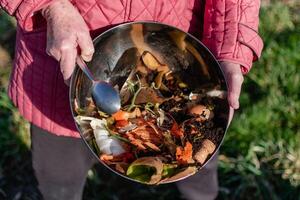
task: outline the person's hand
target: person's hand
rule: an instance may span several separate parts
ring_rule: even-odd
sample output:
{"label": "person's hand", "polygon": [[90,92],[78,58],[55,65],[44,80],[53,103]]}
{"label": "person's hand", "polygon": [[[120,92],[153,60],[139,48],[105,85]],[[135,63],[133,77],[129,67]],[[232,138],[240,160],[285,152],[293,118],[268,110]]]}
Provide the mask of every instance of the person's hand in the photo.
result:
{"label": "person's hand", "polygon": [[55,58],[60,64],[60,68],[63,75],[64,80],[67,81],[71,76],[74,69],[75,65],[76,58],[79,50],[81,53],[82,58],[86,61],[90,61],[94,52],[94,49],[91,37],[90,38],[89,30],[84,20],[80,14],[74,6],[67,0],[54,0],[51,4],[42,9],[42,14],[47,22],[47,54]]}
{"label": "person's hand", "polygon": [[235,63],[227,62],[223,61],[225,62],[220,62],[222,70],[223,70],[225,78],[227,82],[228,86],[228,92],[227,96],[230,107],[230,115],[229,122],[231,122],[234,113],[234,109],[238,109],[239,107],[239,98],[243,81],[244,80],[243,75],[241,71],[240,65]]}

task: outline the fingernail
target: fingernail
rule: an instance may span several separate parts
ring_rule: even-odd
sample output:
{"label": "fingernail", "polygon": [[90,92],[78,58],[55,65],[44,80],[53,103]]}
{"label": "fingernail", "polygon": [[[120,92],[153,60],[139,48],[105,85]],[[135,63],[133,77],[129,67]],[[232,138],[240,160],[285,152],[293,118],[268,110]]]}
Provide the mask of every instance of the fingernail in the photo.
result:
{"label": "fingernail", "polygon": [[91,61],[92,57],[92,55],[81,55],[81,56],[83,59],[84,60],[88,62]]}

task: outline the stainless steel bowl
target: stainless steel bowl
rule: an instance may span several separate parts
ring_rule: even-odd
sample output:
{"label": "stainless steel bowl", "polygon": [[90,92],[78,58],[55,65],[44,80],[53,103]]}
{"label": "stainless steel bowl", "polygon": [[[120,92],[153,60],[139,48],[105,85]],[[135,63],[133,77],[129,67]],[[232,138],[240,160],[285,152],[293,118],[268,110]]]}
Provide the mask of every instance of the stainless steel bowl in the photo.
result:
{"label": "stainless steel bowl", "polygon": [[[211,131],[212,136],[216,137],[216,149],[213,154],[217,152],[224,138],[228,126],[229,108],[227,100],[224,96],[227,90],[225,79],[218,63],[210,51],[198,40],[190,34],[171,26],[159,23],[149,22],[134,22],[118,25],[104,32],[94,39],[95,52],[91,61],[88,65],[95,78],[109,82],[114,86],[118,85],[119,89],[124,84],[131,71],[136,65],[138,59],[140,59],[139,53],[147,50],[164,63],[170,66],[171,69],[180,73],[182,79],[186,81],[190,88],[197,91],[209,91],[209,95],[219,96],[217,102],[218,108],[215,114],[215,120],[219,127],[222,127],[224,131],[221,132]],[[77,66],[72,76],[70,87],[70,101],[73,117],[76,117],[75,106],[75,98],[77,104],[82,108],[86,108],[86,97],[91,97],[91,88],[92,84]],[[119,173],[101,161],[85,136],[84,136],[82,128],[77,125],[78,130],[82,138],[98,160],[104,165],[116,173],[128,179],[135,181]],[[208,162],[213,155],[211,155],[201,168]],[[179,179],[188,178],[189,174]],[[173,180],[164,183],[178,181]]]}

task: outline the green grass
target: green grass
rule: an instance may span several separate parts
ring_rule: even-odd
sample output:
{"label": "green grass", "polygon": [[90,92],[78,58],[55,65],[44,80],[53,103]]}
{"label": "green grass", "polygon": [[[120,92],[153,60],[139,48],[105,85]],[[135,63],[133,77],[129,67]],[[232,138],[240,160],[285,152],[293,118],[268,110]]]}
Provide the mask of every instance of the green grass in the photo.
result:
{"label": "green grass", "polygon": [[261,13],[261,21],[260,32],[265,42],[265,46],[261,60],[253,66],[253,68],[245,80],[244,90],[241,96],[241,108],[238,112],[229,130],[223,146],[221,149],[220,176],[222,190],[221,194],[224,199],[252,199],[256,197],[260,199],[300,199],[300,94],[299,90],[300,86],[300,24],[299,17],[296,13],[295,4],[288,6],[280,2],[274,1],[272,5],[262,8]]}
{"label": "green grass", "polygon": [[[269,4],[264,6],[261,10],[261,16],[260,32],[265,42],[265,46],[262,57],[259,62],[254,65],[252,70],[246,78],[241,97],[241,109],[237,112],[228,132],[220,153],[219,171],[220,191],[218,199],[232,200],[237,199],[270,199],[275,200],[283,199],[300,200],[300,67],[300,4],[297,0],[283,1],[273,1]],[[28,124],[20,117],[17,111],[11,104],[6,94],[9,68],[5,66],[0,66],[0,193],[0,199],[19,199],[39,199],[35,181],[32,175],[30,161]],[[167,185],[156,187],[149,187],[129,182],[112,174],[100,166],[96,166],[89,173],[83,199],[159,199],[163,200],[170,199],[180,199],[179,194],[174,185]],[[14,29],[14,23],[1,12],[0,19],[0,46],[13,56],[11,41],[14,31],[6,32]],[[10,65],[9,61],[6,65]]]}

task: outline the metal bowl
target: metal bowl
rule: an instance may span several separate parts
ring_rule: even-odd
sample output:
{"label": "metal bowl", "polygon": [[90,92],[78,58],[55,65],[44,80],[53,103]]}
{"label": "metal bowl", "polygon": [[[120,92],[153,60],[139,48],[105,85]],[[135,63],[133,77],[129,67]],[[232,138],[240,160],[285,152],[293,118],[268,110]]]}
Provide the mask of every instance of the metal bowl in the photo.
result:
{"label": "metal bowl", "polygon": [[[140,57],[140,53],[146,50],[151,52],[156,58],[169,66],[174,71],[179,72],[182,80],[185,80],[189,87],[194,91],[205,91],[216,98],[216,109],[214,120],[223,131],[211,131],[211,136],[216,138],[216,149],[214,152],[199,169],[205,166],[210,159],[218,150],[224,138],[227,129],[229,116],[229,106],[226,97],[227,88],[224,76],[218,63],[212,54],[201,42],[191,35],[175,27],[159,23],[149,22],[134,22],[118,25],[104,32],[94,39],[95,52],[91,61],[88,66],[96,79],[103,80],[121,88]],[[92,83],[82,72],[77,66],[71,78],[70,91],[70,102],[72,113],[74,118],[76,117],[75,106],[82,108],[87,107],[87,103],[86,98],[91,96],[91,89]],[[135,181],[135,180],[121,174],[116,171],[101,161],[88,140],[83,133],[83,128],[77,125],[78,130],[82,138],[98,160],[104,165],[116,173],[128,179]],[[192,175],[188,174],[180,179],[163,182],[165,183],[177,181]]]}

